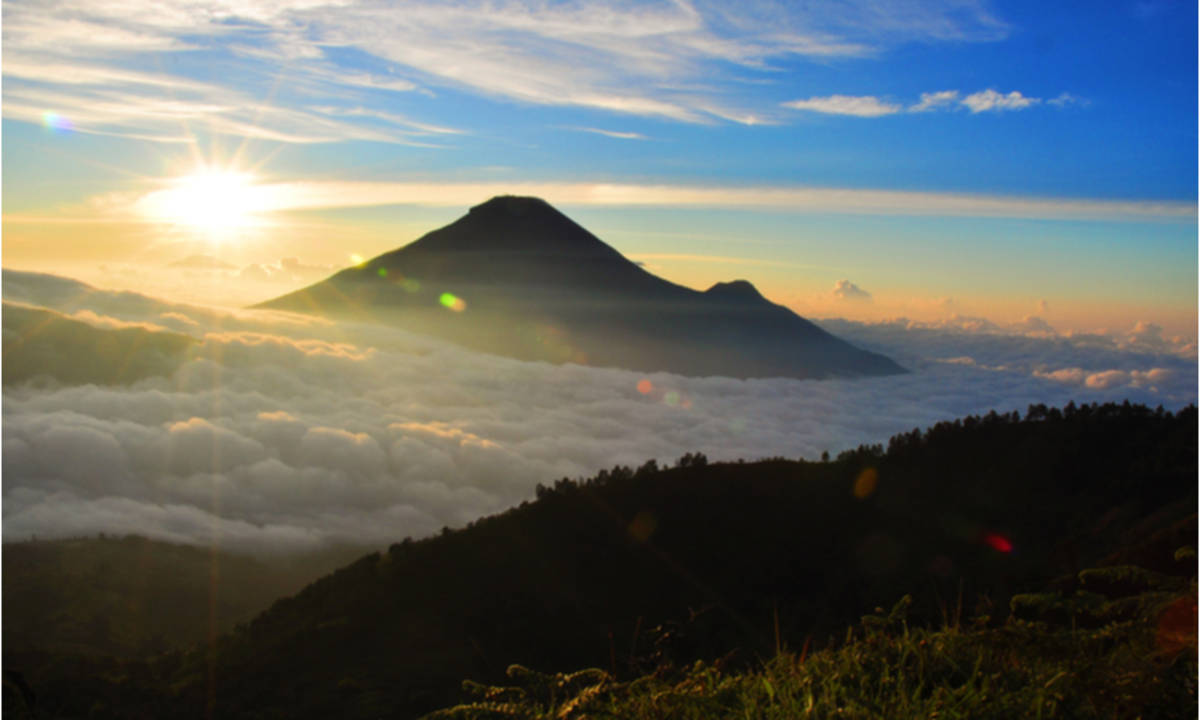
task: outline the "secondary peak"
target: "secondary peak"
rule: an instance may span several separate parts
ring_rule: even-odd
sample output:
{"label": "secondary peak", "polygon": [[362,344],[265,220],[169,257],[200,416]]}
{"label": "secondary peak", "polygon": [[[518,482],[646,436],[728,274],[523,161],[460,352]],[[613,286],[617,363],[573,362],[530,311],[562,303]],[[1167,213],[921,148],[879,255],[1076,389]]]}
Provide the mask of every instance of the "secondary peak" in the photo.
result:
{"label": "secondary peak", "polygon": [[738,298],[758,300],[765,300],[753,284],[746,280],[742,279],[738,279],[728,282],[721,282],[717,283],[707,290],[706,294],[722,297],[733,298]]}

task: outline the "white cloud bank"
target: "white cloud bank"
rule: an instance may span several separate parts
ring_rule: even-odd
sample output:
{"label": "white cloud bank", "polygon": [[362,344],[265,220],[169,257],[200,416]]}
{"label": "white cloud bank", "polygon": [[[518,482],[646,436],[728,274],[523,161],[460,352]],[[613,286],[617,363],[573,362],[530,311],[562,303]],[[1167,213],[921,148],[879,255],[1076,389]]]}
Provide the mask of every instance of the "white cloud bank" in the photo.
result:
{"label": "white cloud bank", "polygon": [[478,354],[398,330],[337,324],[285,314],[222,311],[174,304],[131,293],[100,291],[58,278],[5,271],[5,299],[45,305],[94,322],[151,323],[202,338],[177,373],[123,387],[9,386],[3,397],[3,537],[8,540],[102,532],[137,532],[160,538],[258,551],[301,550],[339,541],[386,543],[460,524],[529,499],[536,484],[591,474],[617,463],[637,465],[652,457],[668,462],[697,449],[715,460],[783,455],[812,458],[969,413],[1026,409],[1029,404],[1124,400],[1177,407],[1196,400],[1196,359],[1084,339],[1017,336],[890,323],[871,325],[832,320],[823,324],[861,346],[887,353],[914,371],[907,375],[851,381],[741,380],[529,363]]}

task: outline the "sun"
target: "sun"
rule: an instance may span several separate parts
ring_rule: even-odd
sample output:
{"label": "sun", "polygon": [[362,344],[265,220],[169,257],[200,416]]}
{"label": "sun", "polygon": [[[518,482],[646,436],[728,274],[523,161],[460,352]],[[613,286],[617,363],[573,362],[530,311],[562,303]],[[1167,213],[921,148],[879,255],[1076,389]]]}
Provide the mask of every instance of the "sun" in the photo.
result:
{"label": "sun", "polygon": [[166,187],[148,194],[140,204],[144,214],[156,221],[163,222],[192,231],[214,241],[226,240],[245,230],[264,223],[263,213],[268,209],[263,201],[261,190],[252,174],[235,170],[206,167],[169,181]]}

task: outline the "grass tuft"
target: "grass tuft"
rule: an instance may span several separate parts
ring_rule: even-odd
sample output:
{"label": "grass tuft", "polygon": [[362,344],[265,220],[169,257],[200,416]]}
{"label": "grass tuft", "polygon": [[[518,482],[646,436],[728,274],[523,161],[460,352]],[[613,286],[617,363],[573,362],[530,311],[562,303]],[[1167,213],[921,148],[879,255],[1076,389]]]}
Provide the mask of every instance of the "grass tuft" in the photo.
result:
{"label": "grass tuft", "polygon": [[[698,662],[682,671],[665,670],[624,683],[600,669],[570,674],[543,674],[517,665],[508,672],[514,687],[476,689],[476,701],[432,714],[435,720],[483,720],[487,719],[564,720],[588,718],[762,720],[802,718],[976,719],[1043,718],[1094,718],[1191,719],[1197,716],[1196,581],[1163,593],[1161,582],[1144,582],[1152,576],[1127,567],[1099,571],[1087,577],[1103,578],[1124,591],[1132,583],[1146,590],[1141,594],[1110,599],[1095,593],[1023,595],[1013,599],[1014,616],[1001,627],[946,625],[938,629],[910,627],[906,617],[911,600],[905,596],[892,609],[865,616],[843,646],[814,652],[781,652],[754,670],[727,672],[718,664]],[[1111,605],[1123,602],[1137,612],[1113,613]],[[1098,622],[1106,617],[1120,617],[1094,626],[1078,621],[1083,617]]]}

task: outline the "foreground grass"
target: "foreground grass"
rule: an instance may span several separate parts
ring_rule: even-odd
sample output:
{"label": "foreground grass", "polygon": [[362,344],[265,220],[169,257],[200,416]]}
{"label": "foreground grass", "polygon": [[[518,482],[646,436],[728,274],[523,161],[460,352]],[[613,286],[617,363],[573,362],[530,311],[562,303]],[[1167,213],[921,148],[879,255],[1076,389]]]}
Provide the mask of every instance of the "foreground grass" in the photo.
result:
{"label": "foreground grass", "polygon": [[428,720],[475,720],[509,718],[747,719],[756,718],[998,718],[1193,718],[1197,717],[1196,590],[1194,580],[1176,584],[1173,590],[1143,587],[1137,592],[1113,598],[1082,590],[1014,600],[1014,617],[1001,627],[909,628],[905,620],[906,598],[890,612],[866,616],[839,647],[809,654],[784,651],[755,670],[728,672],[718,664],[698,663],[683,670],[663,671],[628,682],[619,682],[602,670],[546,675],[518,666],[509,667],[510,687],[490,687],[468,682],[463,686],[475,701],[428,715]]}

